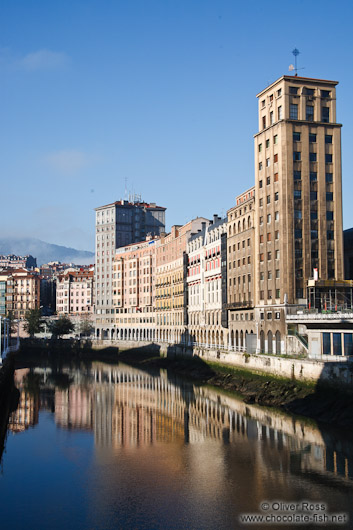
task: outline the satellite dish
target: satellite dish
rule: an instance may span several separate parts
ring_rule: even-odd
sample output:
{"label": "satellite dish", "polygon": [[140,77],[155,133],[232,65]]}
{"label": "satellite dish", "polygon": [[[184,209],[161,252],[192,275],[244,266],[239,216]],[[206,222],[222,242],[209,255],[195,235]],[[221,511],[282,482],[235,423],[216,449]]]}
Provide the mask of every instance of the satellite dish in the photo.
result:
{"label": "satellite dish", "polygon": [[289,71],[293,71],[295,68],[293,64],[290,64],[288,69]]}

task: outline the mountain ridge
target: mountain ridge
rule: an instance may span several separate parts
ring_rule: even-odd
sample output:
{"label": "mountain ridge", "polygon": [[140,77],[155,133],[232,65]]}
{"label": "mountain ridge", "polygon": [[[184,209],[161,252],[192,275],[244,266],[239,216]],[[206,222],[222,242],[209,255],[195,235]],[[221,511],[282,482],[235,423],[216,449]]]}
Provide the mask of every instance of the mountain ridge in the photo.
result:
{"label": "mountain ridge", "polygon": [[94,264],[94,252],[78,250],[70,247],[48,243],[36,238],[27,237],[25,238],[0,237],[0,254],[31,255],[37,259],[37,265],[39,266],[50,261],[59,261],[63,263],[74,263],[78,265]]}

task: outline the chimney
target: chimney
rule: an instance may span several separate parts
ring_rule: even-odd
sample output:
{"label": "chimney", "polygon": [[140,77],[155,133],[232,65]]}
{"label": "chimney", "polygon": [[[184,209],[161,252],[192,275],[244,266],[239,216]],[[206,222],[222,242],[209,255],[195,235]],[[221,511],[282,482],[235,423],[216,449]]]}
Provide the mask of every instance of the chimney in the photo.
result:
{"label": "chimney", "polygon": [[213,223],[216,223],[218,220],[219,219],[218,214],[214,214],[213,217]]}

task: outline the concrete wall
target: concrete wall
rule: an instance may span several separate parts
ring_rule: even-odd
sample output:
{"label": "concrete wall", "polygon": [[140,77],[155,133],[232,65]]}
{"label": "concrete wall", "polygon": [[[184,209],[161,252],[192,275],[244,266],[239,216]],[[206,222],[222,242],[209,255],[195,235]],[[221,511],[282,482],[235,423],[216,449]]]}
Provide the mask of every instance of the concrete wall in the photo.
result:
{"label": "concrete wall", "polygon": [[166,342],[161,344],[144,342],[137,342],[111,341],[106,340],[102,341],[93,341],[93,348],[100,349],[110,346],[118,347],[121,350],[125,349],[140,348],[148,348],[162,355],[175,356],[181,355],[188,356],[198,355],[202,359],[226,364],[248,370],[269,374],[280,377],[291,378],[301,381],[309,381],[313,382],[320,381],[339,386],[343,385],[352,388],[353,382],[353,361],[334,361],[326,362],[319,360],[315,360],[286,358],[266,355],[246,354],[239,352],[228,353],[221,350],[213,350],[198,348],[185,347],[178,345],[168,345]]}

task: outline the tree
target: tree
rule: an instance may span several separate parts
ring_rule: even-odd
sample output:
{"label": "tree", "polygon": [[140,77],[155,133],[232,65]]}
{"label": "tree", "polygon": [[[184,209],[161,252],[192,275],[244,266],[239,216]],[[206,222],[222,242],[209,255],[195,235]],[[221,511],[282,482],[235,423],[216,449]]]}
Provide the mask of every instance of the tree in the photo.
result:
{"label": "tree", "polygon": [[90,316],[85,316],[79,325],[79,330],[80,336],[85,337],[89,337],[92,333],[94,331],[94,327],[92,322],[90,318]]}
{"label": "tree", "polygon": [[11,310],[7,313],[6,318],[8,321],[8,323],[10,331],[10,336],[16,333],[17,331],[17,327],[14,316],[12,311]]}
{"label": "tree", "polygon": [[41,315],[41,310],[37,308],[36,309],[32,309],[27,311],[25,315],[25,320],[24,327],[25,331],[29,334],[32,339],[34,335],[34,334],[43,331],[43,325]]}
{"label": "tree", "polygon": [[57,338],[70,333],[74,331],[74,325],[70,319],[66,316],[63,316],[56,320],[51,323],[50,330],[53,336]]}

